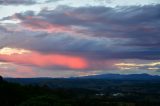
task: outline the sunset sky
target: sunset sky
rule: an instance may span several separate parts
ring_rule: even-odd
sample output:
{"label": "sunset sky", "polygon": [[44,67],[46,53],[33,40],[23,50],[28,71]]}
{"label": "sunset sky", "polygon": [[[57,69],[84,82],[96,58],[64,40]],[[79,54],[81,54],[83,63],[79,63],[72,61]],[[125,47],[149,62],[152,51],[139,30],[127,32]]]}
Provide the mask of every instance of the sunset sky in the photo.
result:
{"label": "sunset sky", "polygon": [[125,74],[138,74],[145,73],[155,75],[160,75],[160,0],[0,0],[0,75],[7,77],[73,77],[108,73]]}

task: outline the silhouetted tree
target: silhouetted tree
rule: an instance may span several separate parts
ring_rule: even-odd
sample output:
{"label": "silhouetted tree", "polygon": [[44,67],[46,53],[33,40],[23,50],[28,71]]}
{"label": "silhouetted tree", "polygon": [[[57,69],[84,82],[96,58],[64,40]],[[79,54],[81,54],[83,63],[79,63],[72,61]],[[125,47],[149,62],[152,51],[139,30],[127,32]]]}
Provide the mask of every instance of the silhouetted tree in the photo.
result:
{"label": "silhouetted tree", "polygon": [[0,78],[0,82],[3,81],[3,77],[1,75]]}

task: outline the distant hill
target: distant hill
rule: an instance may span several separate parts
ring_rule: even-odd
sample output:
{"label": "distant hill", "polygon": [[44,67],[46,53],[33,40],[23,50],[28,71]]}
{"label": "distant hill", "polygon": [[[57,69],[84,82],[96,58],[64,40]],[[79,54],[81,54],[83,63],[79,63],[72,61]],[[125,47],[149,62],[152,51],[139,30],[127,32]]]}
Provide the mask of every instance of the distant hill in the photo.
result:
{"label": "distant hill", "polygon": [[160,76],[156,75],[142,74],[130,74],[126,75],[118,74],[102,74],[100,75],[94,75],[81,77],[78,78],[92,79],[121,79],[124,80],[122,79],[131,80],[160,80]]}
{"label": "distant hill", "polygon": [[[129,80],[136,81],[137,83],[137,79],[139,81],[154,81],[152,80],[160,82],[160,76],[156,75],[142,74],[132,74],[128,75],[114,74],[103,74],[99,75],[95,75],[79,77],[65,78],[5,78],[3,79],[9,82],[18,83],[23,85],[30,84],[43,86],[44,85],[50,86],[51,88],[54,87],[86,87],[91,85],[96,86],[96,84],[105,84],[106,82],[111,80],[112,82],[112,80],[123,81],[131,81]],[[95,82],[96,82],[98,83],[95,84]]]}

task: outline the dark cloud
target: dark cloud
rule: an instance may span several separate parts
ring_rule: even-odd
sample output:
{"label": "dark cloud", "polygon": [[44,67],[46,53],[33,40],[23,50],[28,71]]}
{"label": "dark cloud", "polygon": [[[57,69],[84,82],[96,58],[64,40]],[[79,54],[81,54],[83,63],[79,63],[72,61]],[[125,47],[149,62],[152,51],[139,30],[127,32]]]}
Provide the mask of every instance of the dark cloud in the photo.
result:
{"label": "dark cloud", "polygon": [[29,5],[37,3],[33,0],[0,0],[0,5]]}
{"label": "dark cloud", "polygon": [[[124,38],[128,39],[129,38],[133,39],[133,40],[137,38],[140,39],[149,39],[154,37],[155,39],[159,38],[159,34],[160,24],[159,20],[160,16],[160,5],[149,5],[145,6],[121,7],[114,9],[116,8],[100,7],[83,7],[75,8],[71,7],[61,6],[54,10],[43,10],[37,15],[35,15],[31,12],[27,12],[22,14],[16,14],[18,18],[22,21],[23,24],[30,24],[30,26],[36,26],[34,22],[36,20],[42,21],[42,20],[51,24],[62,25],[62,26],[71,27],[75,26],[84,28],[84,30],[79,31],[79,33],[83,33],[86,35],[101,37],[114,38]],[[34,18],[24,18],[28,16],[32,16]],[[38,28],[39,27],[37,23],[37,27]],[[28,14],[32,13],[32,15]]]}
{"label": "dark cloud", "polygon": [[123,46],[119,45],[117,40],[108,39],[104,38],[89,38],[91,39],[86,38],[82,38],[74,37],[70,35],[59,34],[35,33],[31,33],[33,32],[27,33],[24,32],[14,33],[11,32],[7,34],[5,33],[1,33],[1,39],[0,43],[1,47],[6,47],[21,48],[42,52],[40,53],[51,54],[53,53],[64,54],[79,56],[82,56],[88,58],[88,59],[93,61],[102,60],[124,59],[134,59],[153,60],[160,59],[160,58],[159,54],[160,50],[148,50],[144,48],[138,48],[130,47],[130,48]]}
{"label": "dark cloud", "polygon": [[[80,8],[61,6],[53,10],[43,10],[39,13],[35,14],[31,11],[23,13],[19,13],[14,15],[17,19],[21,20],[21,24],[24,27],[31,27],[25,35],[24,32],[20,32],[16,33],[8,38],[5,35],[5,41],[0,42],[0,45],[12,46],[22,48],[39,51],[45,53],[57,53],[77,55],[82,55],[92,60],[103,59],[131,59],[156,60],[160,59],[160,37],[159,33],[160,25],[160,5],[148,5],[144,6],[120,7],[115,8],[103,7],[78,7]],[[66,33],[61,30],[58,33],[53,31],[49,33],[50,28],[56,27],[54,26],[57,25],[62,29],[62,27],[72,29],[71,33]],[[11,19],[14,17],[8,17],[5,19]],[[33,33],[32,30],[39,31]],[[38,23],[43,22],[43,25]],[[45,27],[48,25],[49,27]]]}

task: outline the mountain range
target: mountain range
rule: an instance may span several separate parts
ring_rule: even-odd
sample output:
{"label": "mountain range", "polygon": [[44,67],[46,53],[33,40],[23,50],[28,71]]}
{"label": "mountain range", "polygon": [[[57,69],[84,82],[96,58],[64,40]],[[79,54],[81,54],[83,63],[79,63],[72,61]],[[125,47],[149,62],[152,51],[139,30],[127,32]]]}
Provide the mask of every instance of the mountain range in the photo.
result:
{"label": "mountain range", "polygon": [[120,74],[106,74],[94,75],[88,76],[78,77],[80,78],[95,79],[121,79],[124,80],[122,79],[133,80],[151,80],[156,79],[154,80],[159,79],[160,79],[160,76],[156,75],[151,75],[147,74],[143,73],[145,74],[126,74],[128,75]]}
{"label": "mountain range", "polygon": [[130,74],[126,75],[122,74],[99,74],[101,75],[96,75],[84,76],[78,77],[62,78],[55,78],[47,77],[31,78],[3,78],[6,80],[10,82],[14,82],[24,84],[42,83],[58,81],[58,82],[60,81],[64,82],[62,81],[73,81],[75,82],[79,80],[84,80],[82,81],[90,79],[93,80],[151,80],[149,81],[154,80],[160,80],[160,76],[156,75],[142,74]]}

